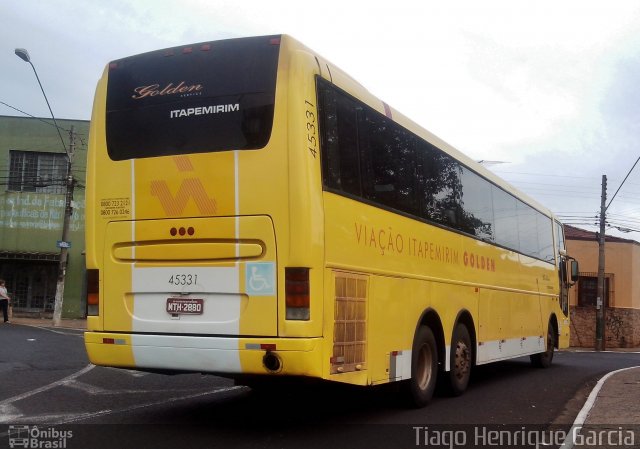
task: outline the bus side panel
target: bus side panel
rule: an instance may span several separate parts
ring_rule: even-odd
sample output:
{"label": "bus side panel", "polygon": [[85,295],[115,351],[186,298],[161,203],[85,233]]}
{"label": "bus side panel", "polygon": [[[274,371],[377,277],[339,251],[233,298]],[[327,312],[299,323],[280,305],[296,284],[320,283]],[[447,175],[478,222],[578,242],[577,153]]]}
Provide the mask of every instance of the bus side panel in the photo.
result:
{"label": "bus side panel", "polygon": [[[423,311],[430,307],[438,314],[444,333],[445,359],[441,361],[446,370],[449,366],[449,347],[458,315],[464,311],[471,315],[477,342],[477,362],[482,363],[541,352],[545,346],[544,330],[549,319],[547,303],[554,300],[553,286],[547,281],[555,274],[553,265],[524,256],[465,236],[394,214],[327,192],[325,196],[325,213],[327,266],[371,276],[368,330],[370,379],[375,383],[387,378],[388,354],[410,349],[416,324]],[[541,288],[550,292],[541,296]],[[391,335],[389,340],[379,335]]]}
{"label": "bus side panel", "polygon": [[560,334],[559,339],[559,344],[558,349],[564,349],[569,348],[570,344],[570,322],[568,318],[564,318],[562,314],[557,315],[562,318],[558,320],[560,328],[559,330]]}
{"label": "bus side panel", "polygon": [[478,347],[477,360],[479,363],[486,362],[498,357],[491,353],[496,351],[497,343],[506,339],[506,328],[509,322],[509,301],[512,294],[510,292],[498,291],[491,289],[480,289],[479,313]]}
{"label": "bus side panel", "polygon": [[89,141],[87,157],[87,183],[85,195],[86,206],[85,231],[85,256],[87,269],[97,269],[99,266],[99,256],[97,248],[98,239],[96,234],[98,230],[96,225],[99,219],[98,213],[99,209],[99,203],[97,197],[96,186],[92,181],[95,179],[100,151],[95,151],[99,148],[105,148],[99,143],[100,136],[104,136],[104,122],[103,109],[97,106],[106,103],[105,94],[106,75],[103,75],[96,88],[92,116],[92,122],[89,132]]}
{"label": "bus side panel", "polygon": [[[413,338],[414,329],[408,324],[419,316],[419,310],[430,306],[430,290],[431,284],[417,280],[408,280],[395,277],[373,276],[369,308],[368,356],[370,361],[369,368],[372,383],[384,383],[389,381],[406,379],[410,377],[411,342]],[[408,369],[400,369],[404,366],[399,362],[398,357],[403,358]]]}
{"label": "bus side panel", "polygon": [[[323,331],[324,295],[323,291],[324,279],[323,261],[324,229],[317,112],[315,78],[318,73],[318,65],[312,53],[285,46],[286,58],[282,56],[278,82],[277,112],[282,112],[275,122],[282,124],[274,132],[282,132],[277,141],[286,142],[286,165],[281,163],[286,170],[284,177],[288,182],[286,189],[278,198],[286,197],[287,201],[278,201],[273,207],[282,209],[282,216],[286,221],[278,240],[279,257],[284,267],[310,267],[310,320],[286,320],[285,289],[281,289],[279,323],[280,335],[288,337],[320,337]],[[286,46],[289,41],[283,41]]]}
{"label": "bus side panel", "polygon": [[[105,253],[104,243],[107,238],[107,227],[112,220],[131,220],[134,215],[134,200],[132,188],[133,161],[112,162],[106,152],[106,145],[104,123],[107,69],[97,86],[91,125],[87,173],[87,194],[86,256],[88,269],[100,269],[99,299],[99,316],[88,317],[87,324],[89,330],[103,331],[105,312],[110,309],[108,302],[119,288],[131,285],[131,271],[125,270],[118,273],[117,281],[105,277],[104,264],[110,261],[110,255]],[[117,318],[125,330],[131,330],[131,321],[122,314]],[[130,225],[124,237],[130,241],[134,226]]]}

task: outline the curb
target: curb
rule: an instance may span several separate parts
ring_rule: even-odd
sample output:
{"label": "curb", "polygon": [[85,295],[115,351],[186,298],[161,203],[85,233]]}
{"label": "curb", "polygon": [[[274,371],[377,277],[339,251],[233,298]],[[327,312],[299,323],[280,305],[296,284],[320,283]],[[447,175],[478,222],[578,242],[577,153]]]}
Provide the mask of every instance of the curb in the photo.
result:
{"label": "curb", "polygon": [[583,427],[590,413],[597,403],[597,397],[605,383],[614,375],[629,370],[640,368],[640,366],[633,366],[612,371],[603,376],[597,383],[591,392],[582,408],[578,414],[567,436],[559,449],[573,449],[575,442],[573,437],[579,429]]}

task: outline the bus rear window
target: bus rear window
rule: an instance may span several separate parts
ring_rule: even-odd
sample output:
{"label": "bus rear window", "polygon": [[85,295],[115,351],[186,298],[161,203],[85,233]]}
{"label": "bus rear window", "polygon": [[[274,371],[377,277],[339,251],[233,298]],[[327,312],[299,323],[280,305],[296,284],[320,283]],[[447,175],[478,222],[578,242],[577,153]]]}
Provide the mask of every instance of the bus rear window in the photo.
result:
{"label": "bus rear window", "polygon": [[151,52],[115,61],[109,65],[106,110],[106,137],[108,154],[112,160],[121,160],[159,156],[232,150],[257,149],[264,147],[270,138],[273,120],[277,68],[280,39],[276,36],[225,40]]}

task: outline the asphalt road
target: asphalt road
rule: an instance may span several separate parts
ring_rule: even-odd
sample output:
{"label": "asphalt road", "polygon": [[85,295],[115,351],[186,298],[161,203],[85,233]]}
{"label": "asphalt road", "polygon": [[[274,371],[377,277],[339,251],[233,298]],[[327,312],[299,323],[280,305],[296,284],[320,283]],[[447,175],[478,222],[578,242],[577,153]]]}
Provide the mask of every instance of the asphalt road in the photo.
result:
{"label": "asphalt road", "polygon": [[195,374],[170,376],[92,366],[87,361],[81,332],[16,325],[0,325],[0,439],[9,437],[9,426],[30,425],[45,429],[71,429],[73,436],[65,447],[193,447],[304,448],[416,447],[416,432],[466,429],[482,426],[543,429],[552,424],[567,426],[571,424],[593,386],[604,373],[624,367],[640,365],[640,354],[571,352],[556,353],[553,366],[547,370],[532,368],[527,358],[479,367],[475,370],[468,390],[463,396],[454,398],[437,395],[424,409],[409,409],[399,400],[395,386],[380,388],[361,388],[330,384],[297,386],[279,389],[276,393],[257,393],[220,377]]}

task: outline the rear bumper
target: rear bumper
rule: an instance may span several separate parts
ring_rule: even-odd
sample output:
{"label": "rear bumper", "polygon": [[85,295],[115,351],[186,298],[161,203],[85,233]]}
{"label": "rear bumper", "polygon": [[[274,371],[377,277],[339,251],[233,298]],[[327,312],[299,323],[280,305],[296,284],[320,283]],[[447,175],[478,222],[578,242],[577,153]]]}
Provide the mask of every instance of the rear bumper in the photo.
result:
{"label": "rear bumper", "polygon": [[[232,375],[255,374],[273,374],[322,377],[322,338],[295,339],[279,338],[246,338],[173,335],[128,334],[101,332],[85,332],[85,344],[90,361],[96,365],[138,369],[152,369],[182,372],[202,372]],[[270,371],[265,365],[265,357],[267,353],[278,358],[280,362],[279,369]]]}

